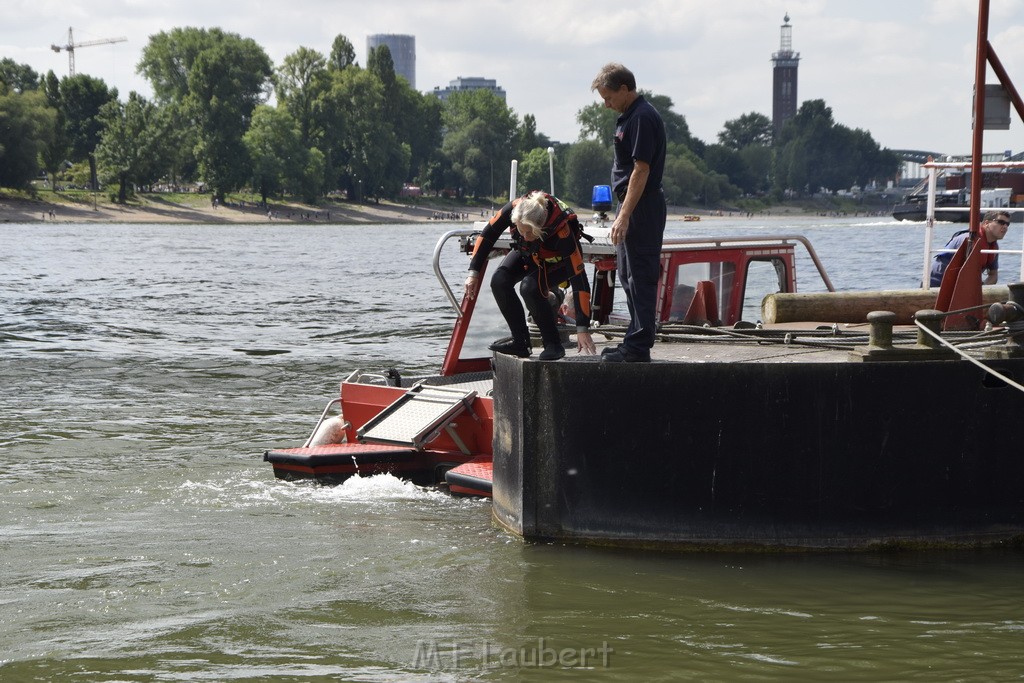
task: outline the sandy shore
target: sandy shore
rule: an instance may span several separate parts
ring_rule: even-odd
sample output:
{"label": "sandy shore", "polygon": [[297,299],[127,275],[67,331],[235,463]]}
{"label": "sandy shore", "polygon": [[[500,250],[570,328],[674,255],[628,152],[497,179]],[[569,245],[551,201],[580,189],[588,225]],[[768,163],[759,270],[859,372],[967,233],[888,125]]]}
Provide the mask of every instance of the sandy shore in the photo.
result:
{"label": "sandy shore", "polygon": [[[251,205],[237,206],[186,205],[163,200],[157,196],[149,195],[138,205],[123,206],[102,202],[95,206],[83,204],[0,198],[0,222],[17,223],[59,222],[70,223],[206,223],[247,224],[280,221],[299,223],[328,223],[349,224],[398,223],[428,221],[435,217],[436,209],[387,203],[376,204],[370,203],[362,204],[339,202],[323,207],[314,207],[272,203],[268,210]],[[479,218],[479,211],[467,220]]]}
{"label": "sandy shore", "polygon": [[[157,195],[147,195],[135,205],[123,206],[101,201],[94,208],[93,204],[5,198],[0,193],[0,223],[163,223],[248,224],[278,221],[300,224],[318,223],[335,224],[386,224],[424,222],[440,218],[446,221],[454,220],[447,211],[466,212],[461,219],[467,222],[488,219],[491,214],[491,207],[455,207],[443,208],[383,202],[378,203],[331,202],[318,208],[296,204],[272,203],[268,211],[252,204],[214,207],[204,202],[187,205],[170,201]],[[686,215],[695,214],[704,219],[714,218],[717,214],[705,210],[671,206],[669,210],[668,220],[683,220]],[[798,208],[781,206],[772,208],[770,215],[781,216],[808,213]],[[590,219],[590,211],[580,209],[580,219]]]}

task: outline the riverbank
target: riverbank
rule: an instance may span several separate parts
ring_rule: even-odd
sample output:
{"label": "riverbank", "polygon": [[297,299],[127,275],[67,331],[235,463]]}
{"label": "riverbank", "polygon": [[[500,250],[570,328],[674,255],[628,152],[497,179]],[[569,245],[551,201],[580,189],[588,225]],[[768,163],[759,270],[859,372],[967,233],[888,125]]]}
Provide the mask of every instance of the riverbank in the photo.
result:
{"label": "riverbank", "polygon": [[221,205],[212,205],[207,198],[186,202],[162,198],[158,195],[147,195],[127,205],[121,205],[105,201],[97,201],[93,203],[0,197],[0,222],[17,223],[52,222],[75,223],[201,223],[246,224],[279,221],[298,223],[378,224],[426,221],[441,217],[441,212],[427,207],[384,202],[378,203],[332,202],[316,207],[298,204],[274,202],[267,207],[261,207],[253,202],[234,202]]}
{"label": "riverbank", "polygon": [[[266,208],[250,201],[235,201],[220,205],[211,205],[208,196],[198,195],[184,198],[180,195],[164,196],[157,194],[142,195],[126,206],[85,195],[78,197],[55,195],[53,199],[14,197],[0,193],[0,223],[170,223],[247,224],[267,222],[345,224],[387,224],[424,222],[434,220],[471,222],[488,218],[498,206],[489,204],[467,205],[453,201],[427,200],[422,203],[328,201],[316,207],[297,203],[273,202]],[[778,216],[836,214],[828,206],[815,204],[779,205],[757,215],[774,215]],[[682,220],[689,215],[704,219],[739,215],[736,211],[713,211],[688,207],[669,207],[669,220]],[[868,207],[860,214],[877,213],[878,207]],[[581,209],[581,218],[590,218],[590,212]]]}

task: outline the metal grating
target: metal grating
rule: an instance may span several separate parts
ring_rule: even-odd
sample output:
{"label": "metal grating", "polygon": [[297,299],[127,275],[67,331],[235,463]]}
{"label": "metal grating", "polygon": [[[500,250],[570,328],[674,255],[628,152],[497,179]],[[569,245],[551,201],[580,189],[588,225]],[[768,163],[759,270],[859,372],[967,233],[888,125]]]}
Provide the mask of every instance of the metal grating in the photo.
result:
{"label": "metal grating", "polygon": [[357,437],[360,442],[410,446],[420,449],[431,440],[459,414],[468,409],[471,402],[476,395],[476,391],[440,386],[417,385],[358,430]]}

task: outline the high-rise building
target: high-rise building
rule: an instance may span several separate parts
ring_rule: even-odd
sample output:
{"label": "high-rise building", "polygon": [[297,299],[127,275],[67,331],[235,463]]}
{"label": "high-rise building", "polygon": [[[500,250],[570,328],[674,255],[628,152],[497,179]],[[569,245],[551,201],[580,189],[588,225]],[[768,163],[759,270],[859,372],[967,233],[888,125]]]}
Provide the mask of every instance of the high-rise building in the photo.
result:
{"label": "high-rise building", "polygon": [[487,79],[480,77],[468,77],[464,78],[460,76],[450,82],[447,88],[442,89],[436,85],[432,93],[444,102],[451,93],[484,89],[489,90],[499,97],[504,101],[506,100],[506,93],[503,88],[497,85],[495,79]]}
{"label": "high-rise building", "polygon": [[780,50],[772,54],[773,70],[773,134],[777,140],[785,122],[794,116],[797,110],[797,72],[800,55],[792,50],[792,28],[790,24],[790,18],[788,12],[784,17],[784,22],[780,30]]}
{"label": "high-rise building", "polygon": [[387,45],[390,51],[396,74],[405,78],[408,82],[411,88],[416,89],[415,70],[416,61],[415,52],[415,37],[411,35],[387,34],[375,34],[367,36],[367,55],[374,49],[382,45]]}

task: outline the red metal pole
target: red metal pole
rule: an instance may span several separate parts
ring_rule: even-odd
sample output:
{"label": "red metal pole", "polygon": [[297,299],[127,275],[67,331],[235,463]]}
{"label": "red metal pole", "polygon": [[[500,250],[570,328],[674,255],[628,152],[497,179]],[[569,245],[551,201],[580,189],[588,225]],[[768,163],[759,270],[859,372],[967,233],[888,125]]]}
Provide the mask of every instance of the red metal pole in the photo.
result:
{"label": "red metal pole", "polygon": [[980,220],[980,195],[983,179],[982,175],[983,139],[984,128],[986,71],[988,62],[988,42],[987,35],[989,19],[989,0],[979,0],[976,58],[973,130],[971,178],[971,197],[969,223],[972,238],[978,234]]}
{"label": "red metal pole", "polygon": [[983,179],[982,170],[985,103],[985,81],[988,62],[988,42],[989,0],[979,0],[976,58],[971,175],[971,193],[969,217],[969,234],[949,261],[940,286],[935,308],[944,312],[967,309],[972,309],[969,313],[952,314],[943,319],[943,330],[958,330],[981,329],[981,317],[974,308],[980,305],[982,300],[981,275],[985,257],[980,252],[980,196]]}

